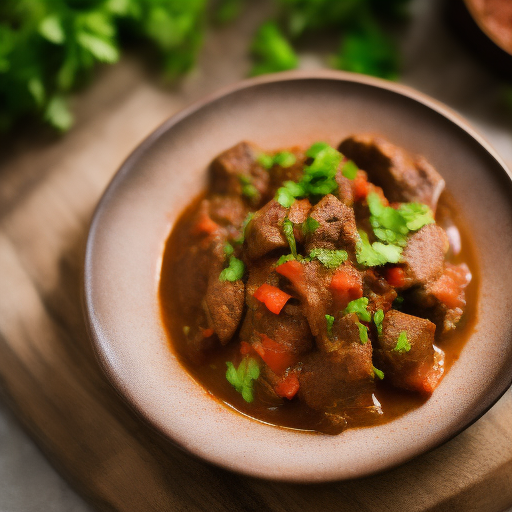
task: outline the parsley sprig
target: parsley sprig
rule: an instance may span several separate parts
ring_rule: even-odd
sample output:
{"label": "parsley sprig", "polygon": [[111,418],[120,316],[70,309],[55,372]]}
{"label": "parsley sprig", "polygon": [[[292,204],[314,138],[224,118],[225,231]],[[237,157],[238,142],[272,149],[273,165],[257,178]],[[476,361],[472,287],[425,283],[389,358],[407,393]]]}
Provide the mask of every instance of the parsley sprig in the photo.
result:
{"label": "parsley sprig", "polygon": [[407,336],[407,332],[405,330],[401,331],[398,337],[396,345],[393,349],[393,351],[400,352],[398,353],[409,352],[410,351],[412,347],[408,340]]}

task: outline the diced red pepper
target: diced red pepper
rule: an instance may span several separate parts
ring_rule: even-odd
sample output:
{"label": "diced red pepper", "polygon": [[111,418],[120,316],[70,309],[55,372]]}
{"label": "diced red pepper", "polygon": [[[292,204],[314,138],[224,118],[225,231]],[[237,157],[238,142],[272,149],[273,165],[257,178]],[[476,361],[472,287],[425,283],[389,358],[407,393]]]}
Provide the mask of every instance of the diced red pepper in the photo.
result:
{"label": "diced red pepper", "polygon": [[444,274],[432,285],[431,292],[437,299],[449,308],[454,308],[459,307],[463,304],[460,297],[461,288],[451,276]]}
{"label": "diced red pepper", "polygon": [[201,213],[198,221],[195,226],[193,230],[195,234],[204,234],[209,235],[213,233],[219,229],[219,225],[215,222],[205,213]]}
{"label": "diced red pepper", "polygon": [[202,330],[203,337],[206,338],[213,336],[214,332],[214,330],[210,328],[207,328]]}
{"label": "diced red pepper", "polygon": [[295,396],[298,391],[300,386],[299,381],[295,373],[291,372],[286,376],[275,386],[274,390],[278,396],[289,399],[291,399]]}
{"label": "diced red pepper", "polygon": [[362,279],[354,272],[349,270],[349,268],[341,267],[334,275],[331,281],[330,286],[333,296],[338,303],[339,306],[344,308],[350,301],[363,297]]}
{"label": "diced red pepper", "polygon": [[301,284],[303,277],[303,268],[301,263],[295,260],[291,260],[280,265],[276,268],[276,272],[288,278],[292,283],[297,284]]}
{"label": "diced red pepper", "polygon": [[273,372],[279,375],[283,374],[286,370],[296,362],[296,358],[294,354],[288,350],[282,345],[271,339],[267,336],[263,334],[260,334],[261,342],[252,343],[252,347]]}
{"label": "diced red pepper", "polygon": [[366,199],[367,196],[370,190],[369,185],[366,174],[359,171],[353,182],[353,187],[354,201],[360,201]]}
{"label": "diced red pepper", "polygon": [[258,288],[254,294],[254,298],[264,303],[269,310],[278,315],[288,300],[292,297],[278,288],[274,286],[264,283]]}
{"label": "diced red pepper", "polygon": [[385,278],[388,283],[392,286],[396,288],[401,288],[405,286],[407,281],[406,280],[406,275],[405,270],[401,267],[397,266],[393,266],[388,268],[385,273]]}

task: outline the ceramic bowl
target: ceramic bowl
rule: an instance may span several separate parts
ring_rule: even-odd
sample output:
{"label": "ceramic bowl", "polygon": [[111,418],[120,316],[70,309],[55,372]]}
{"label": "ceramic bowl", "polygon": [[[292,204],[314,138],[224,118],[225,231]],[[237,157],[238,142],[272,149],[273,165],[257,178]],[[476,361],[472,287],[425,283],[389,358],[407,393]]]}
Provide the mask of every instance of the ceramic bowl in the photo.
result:
{"label": "ceramic bowl", "polygon": [[[403,86],[360,75],[328,71],[304,74],[293,72],[248,80],[230,87],[194,105],[168,120],[137,148],[119,170],[101,200],[94,215],[87,244],[85,268],[85,314],[100,362],[112,384],[145,419],[179,446],[208,461],[232,470],[264,478],[301,482],[324,481],[360,477],[398,465],[447,441],[482,415],[509,387],[512,377],[512,322],[506,321],[512,308],[512,272],[508,269],[512,252],[512,183],[506,167],[489,145],[462,119],[440,103]],[[192,199],[205,187],[208,163],[218,154],[244,138],[270,150],[319,140],[337,142],[352,133],[377,132],[408,151],[424,155],[442,174],[472,232],[481,270],[481,287],[476,328],[456,362],[425,405],[389,423],[380,426],[349,430],[337,436],[307,433],[271,426],[244,416],[213,399],[181,366],[171,349],[161,318],[158,294],[160,269],[165,242],[178,216]]]}

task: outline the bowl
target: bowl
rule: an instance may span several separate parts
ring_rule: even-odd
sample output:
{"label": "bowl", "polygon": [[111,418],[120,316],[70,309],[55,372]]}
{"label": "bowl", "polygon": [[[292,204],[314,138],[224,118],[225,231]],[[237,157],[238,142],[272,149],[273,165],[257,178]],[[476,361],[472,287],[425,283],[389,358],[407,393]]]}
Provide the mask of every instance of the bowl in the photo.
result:
{"label": "bowl", "polygon": [[[505,321],[512,307],[512,274],[507,267],[512,251],[512,185],[509,173],[498,155],[464,120],[441,104],[405,86],[357,74],[329,71],[309,73],[290,72],[242,81],[190,107],[168,120],[142,143],[123,164],[100,201],[92,221],[86,251],[84,282],[86,319],[99,361],[112,384],[135,410],[175,444],[212,463],[237,472],[270,479],[300,482],[313,482],[355,478],[385,470],[436,447],[462,431],[493,405],[512,383],[512,322]],[[380,426],[347,430],[336,437],[276,427],[248,418],[217,401],[186,372],[173,353],[162,322],[158,297],[159,277],[165,242],[176,220],[192,198],[205,188],[207,167],[215,156],[244,138],[270,150],[319,140],[338,141],[352,133],[377,132],[409,151],[423,155],[440,171],[472,232],[481,271],[481,288],[476,327],[453,366],[426,404],[393,421]]]}

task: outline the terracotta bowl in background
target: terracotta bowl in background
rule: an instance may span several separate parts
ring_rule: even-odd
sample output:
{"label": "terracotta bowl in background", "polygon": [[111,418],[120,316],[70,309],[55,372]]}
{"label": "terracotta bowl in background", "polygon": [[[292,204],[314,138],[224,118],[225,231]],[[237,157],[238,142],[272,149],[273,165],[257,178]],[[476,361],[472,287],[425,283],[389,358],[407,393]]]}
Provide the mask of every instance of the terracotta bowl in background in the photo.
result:
{"label": "terracotta bowl in background", "polygon": [[[484,413],[508,388],[512,379],[512,324],[507,320],[512,309],[512,275],[509,266],[512,250],[512,183],[505,166],[488,144],[463,120],[441,104],[406,87],[360,75],[327,71],[307,74],[292,72],[244,81],[198,103],[170,119],[138,147],[119,170],[98,205],[90,228],[85,265],[85,312],[94,346],[109,380],[135,410],[173,442],[208,461],[238,472],[272,479],[307,482],[341,479],[363,476],[395,466],[447,441]],[[205,186],[208,163],[219,153],[245,138],[269,150],[322,140],[336,143],[349,134],[375,131],[412,153],[422,154],[439,170],[472,231],[481,269],[481,288],[476,331],[470,337],[459,358],[426,404],[390,423],[379,426],[349,430],[337,436],[307,433],[271,426],[246,417],[217,402],[189,376],[173,354],[160,315],[158,296],[159,275],[165,242],[179,214]]]}

